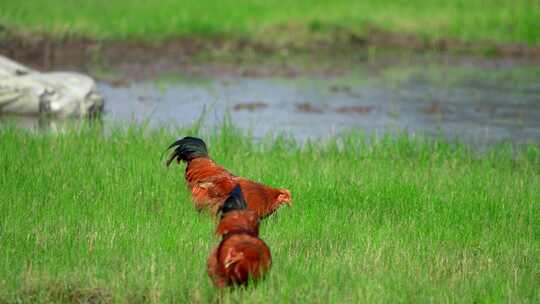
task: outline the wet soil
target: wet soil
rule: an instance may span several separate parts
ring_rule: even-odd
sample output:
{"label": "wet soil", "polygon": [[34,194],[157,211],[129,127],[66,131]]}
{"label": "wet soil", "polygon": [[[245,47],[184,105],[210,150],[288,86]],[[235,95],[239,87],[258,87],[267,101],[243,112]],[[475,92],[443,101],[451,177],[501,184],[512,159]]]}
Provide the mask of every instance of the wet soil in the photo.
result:
{"label": "wet soil", "polygon": [[266,103],[262,102],[242,102],[237,104],[233,107],[234,112],[235,111],[239,111],[243,110],[254,111],[266,108],[268,106]]}
{"label": "wet soil", "polygon": [[[335,39],[320,41],[316,39],[297,44],[293,42],[277,45],[228,37],[186,37],[160,41],[117,40],[109,41],[67,36],[60,38],[43,35],[29,35],[7,32],[0,37],[0,54],[40,70],[64,69],[85,72],[109,82],[122,84],[131,81],[141,81],[168,72],[174,73],[180,70],[187,75],[231,75],[247,77],[296,77],[300,75],[314,75],[335,76],[350,68],[350,61],[361,61],[368,62],[382,55],[386,60],[375,60],[378,64],[391,65],[411,57],[415,60],[427,55],[429,62],[455,60],[462,61],[465,53],[467,60],[474,60],[476,65],[491,64],[493,60],[506,61],[540,60],[540,46],[532,46],[517,44],[499,45],[488,42],[481,42],[476,44],[459,42],[451,39],[427,40],[412,36],[389,33],[369,25],[366,34],[361,36],[351,32],[340,32],[335,35]],[[102,70],[114,70],[117,77],[110,77],[96,72],[96,67]],[[333,88],[333,90],[348,90],[347,86]],[[304,61],[299,66],[296,61]]]}
{"label": "wet soil", "polygon": [[304,103],[300,103],[296,104],[296,109],[298,112],[307,113],[322,113],[323,111],[323,109],[319,107],[315,106],[309,102],[302,102]]}
{"label": "wet soil", "polygon": [[337,113],[349,114],[352,113],[361,114],[365,114],[369,113],[373,111],[375,107],[373,106],[341,106],[343,107],[338,107],[336,110]]}

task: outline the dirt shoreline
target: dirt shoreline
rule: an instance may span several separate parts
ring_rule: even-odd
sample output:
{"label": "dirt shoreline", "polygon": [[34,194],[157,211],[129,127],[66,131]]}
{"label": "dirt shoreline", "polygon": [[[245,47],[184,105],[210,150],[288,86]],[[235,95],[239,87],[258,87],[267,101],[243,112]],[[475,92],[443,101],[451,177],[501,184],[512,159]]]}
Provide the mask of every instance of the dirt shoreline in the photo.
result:
{"label": "dirt shoreline", "polygon": [[[193,74],[231,74],[255,77],[272,75],[288,77],[306,73],[328,75],[339,74],[346,68],[347,64],[333,68],[325,67],[305,70],[289,64],[277,65],[273,61],[271,65],[259,66],[260,62],[270,57],[278,57],[281,63],[296,56],[309,56],[334,60],[347,61],[349,57],[369,57],[373,50],[378,49],[391,50],[395,53],[434,53],[441,57],[464,57],[479,60],[503,59],[513,61],[525,60],[540,62],[540,46],[514,45],[497,45],[489,43],[472,44],[446,39],[435,41],[426,41],[413,36],[391,34],[372,28],[365,37],[345,32],[335,34],[333,40],[316,40],[299,43],[292,42],[278,45],[227,37],[204,38],[198,37],[188,37],[159,42],[132,40],[99,41],[85,38],[67,37],[61,39],[42,35],[5,34],[0,37],[0,53],[22,63],[41,70],[62,69],[71,69],[94,74],[96,66],[122,71],[122,78],[134,79],[151,76],[157,70],[161,71],[176,67]],[[238,70],[237,63],[243,63],[243,68]],[[196,65],[205,62],[205,67],[201,68]],[[220,64],[214,65],[218,60]]]}

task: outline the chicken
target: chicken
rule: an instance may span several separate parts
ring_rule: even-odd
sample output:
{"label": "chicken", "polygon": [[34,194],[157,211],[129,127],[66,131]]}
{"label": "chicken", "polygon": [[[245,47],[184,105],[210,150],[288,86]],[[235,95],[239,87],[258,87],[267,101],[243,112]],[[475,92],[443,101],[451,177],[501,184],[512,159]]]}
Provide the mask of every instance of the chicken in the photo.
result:
{"label": "chicken", "polygon": [[206,145],[203,140],[193,137],[185,137],[172,143],[166,150],[176,147],[168,159],[166,165],[170,166],[171,162],[175,160],[179,163],[184,160],[187,164],[185,172],[185,177],[188,187],[191,191],[191,196],[198,210],[209,209],[213,215],[217,215],[219,209],[225,200],[236,185],[240,185],[246,199],[248,209],[255,211],[259,217],[263,218],[271,214],[282,205],[291,203],[291,194],[289,190],[273,188],[232,174],[222,167],[216,164],[209,156]]}
{"label": "chicken", "polygon": [[231,193],[222,206],[221,210],[222,216],[220,221],[216,230],[216,234],[222,236],[222,240],[218,246],[212,250],[207,262],[207,271],[209,276],[215,285],[220,288],[235,285],[247,285],[248,281],[252,280],[254,282],[262,278],[269,270],[271,266],[271,254],[269,248],[259,237],[259,218],[255,211],[248,209],[240,186],[236,186]]}

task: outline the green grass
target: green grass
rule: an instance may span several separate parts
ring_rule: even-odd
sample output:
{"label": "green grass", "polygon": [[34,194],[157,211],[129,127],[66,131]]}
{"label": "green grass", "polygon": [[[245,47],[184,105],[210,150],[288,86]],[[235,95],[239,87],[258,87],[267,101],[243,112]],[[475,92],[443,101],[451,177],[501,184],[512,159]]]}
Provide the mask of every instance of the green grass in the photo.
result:
{"label": "green grass", "polygon": [[365,35],[367,31],[366,24],[392,33],[409,34],[428,40],[443,38],[453,38],[468,42],[524,43],[534,45],[540,44],[540,2],[533,0],[505,1],[501,0],[397,1],[385,0],[373,1],[344,1],[303,0],[286,2],[276,0],[262,1],[210,1],[206,0],[194,1],[163,0],[159,2],[144,0],[90,1],[52,0],[48,1],[36,0],[17,1],[5,0],[0,3],[0,23],[8,28],[32,32],[48,33],[59,36],[70,34],[100,39],[140,38],[146,40],[152,40],[183,36],[210,36],[225,35],[278,44],[280,40],[293,41],[317,37],[322,39],[349,32]]}
{"label": "green grass", "polygon": [[267,279],[255,288],[220,293],[213,288],[205,272],[206,257],[218,240],[212,236],[214,222],[206,215],[197,213],[190,202],[183,179],[183,165],[166,169],[160,156],[167,144],[179,136],[198,133],[196,129],[173,132],[132,127],[109,131],[97,126],[55,134],[33,134],[3,125],[0,135],[0,303],[55,302],[136,302],[313,303],[436,302],[483,303],[508,302],[539,303],[540,296],[540,149],[532,145],[517,152],[504,145],[479,155],[460,145],[405,136],[377,138],[354,133],[321,143],[308,143],[302,147],[282,138],[254,141],[225,125],[219,133],[206,135],[212,157],[235,173],[292,190],[295,204],[280,211],[262,223],[262,237],[272,249],[274,264]]}

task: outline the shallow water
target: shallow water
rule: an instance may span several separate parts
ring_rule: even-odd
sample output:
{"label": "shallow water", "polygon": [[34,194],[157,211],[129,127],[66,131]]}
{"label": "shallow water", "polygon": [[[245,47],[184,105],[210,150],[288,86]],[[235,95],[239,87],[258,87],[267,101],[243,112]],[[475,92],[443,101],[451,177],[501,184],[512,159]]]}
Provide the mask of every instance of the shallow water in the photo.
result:
{"label": "shallow water", "polygon": [[179,126],[194,123],[206,110],[205,121],[210,126],[221,123],[226,112],[230,114],[235,125],[252,131],[255,136],[262,136],[269,132],[289,134],[298,139],[322,138],[352,129],[380,133],[402,129],[430,136],[444,135],[451,138],[459,138],[466,142],[483,145],[506,141],[521,143],[529,141],[540,142],[540,73],[528,67],[517,67],[483,70],[476,68],[443,69],[415,67],[384,72],[374,78],[352,73],[348,76],[328,78],[297,78],[293,79],[224,77],[208,79],[198,82],[143,82],[124,87],[114,87],[104,83],[99,85],[107,101],[106,111],[108,119],[124,121],[146,121],[152,126],[168,125]]}
{"label": "shallow water", "polygon": [[[443,135],[451,139],[458,138],[464,142],[482,146],[507,141],[518,144],[526,142],[540,142],[540,66],[532,64],[499,64],[495,63],[488,66],[461,64],[457,66],[434,64],[411,64],[381,69],[374,73],[362,66],[354,67],[346,74],[335,76],[304,76],[288,78],[221,76],[201,78],[156,79],[116,86],[103,82],[98,85],[106,100],[105,122],[146,122],[151,126],[177,126],[190,125],[200,118],[203,112],[206,126],[211,127],[220,123],[228,112],[236,126],[251,130],[256,137],[272,133],[286,133],[300,140],[329,137],[351,129],[379,133],[400,130],[431,136]],[[19,122],[32,127],[31,118]],[[33,123],[43,127],[43,121],[37,120]]]}

